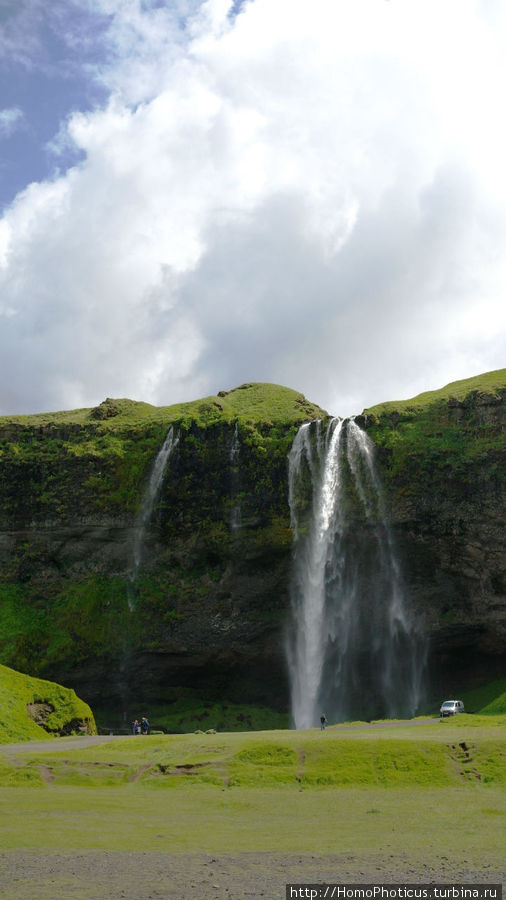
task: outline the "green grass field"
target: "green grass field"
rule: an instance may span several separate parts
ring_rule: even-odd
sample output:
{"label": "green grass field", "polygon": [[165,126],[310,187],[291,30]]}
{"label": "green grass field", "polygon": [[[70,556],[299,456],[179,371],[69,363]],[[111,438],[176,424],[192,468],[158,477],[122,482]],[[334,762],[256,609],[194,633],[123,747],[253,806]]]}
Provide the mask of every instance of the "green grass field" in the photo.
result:
{"label": "green grass field", "polygon": [[504,796],[493,790],[482,793],[460,787],[413,791],[407,788],[390,790],[347,788],[338,791],[296,792],[250,788],[218,793],[207,785],[170,792],[147,793],[133,789],[121,792],[61,787],[42,792],[23,788],[0,792],[0,812],[8,828],[2,829],[2,849],[120,850],[221,853],[276,850],[320,854],[342,852],[388,853],[401,850],[417,860],[429,859],[443,849],[445,853],[467,857],[474,865],[502,859],[505,817]]}
{"label": "green grass field", "polygon": [[119,739],[93,747],[79,748],[77,738],[49,744],[42,750],[27,743],[20,751],[5,747],[0,755],[0,813],[3,826],[1,836],[3,849],[116,850],[152,850],[226,852],[276,850],[290,852],[402,852],[418,859],[428,858],[442,849],[473,864],[496,863],[502,857],[506,806],[506,716],[461,716],[451,721],[416,724],[381,723],[371,726],[335,726],[322,733],[318,730],[212,734],[156,735]]}

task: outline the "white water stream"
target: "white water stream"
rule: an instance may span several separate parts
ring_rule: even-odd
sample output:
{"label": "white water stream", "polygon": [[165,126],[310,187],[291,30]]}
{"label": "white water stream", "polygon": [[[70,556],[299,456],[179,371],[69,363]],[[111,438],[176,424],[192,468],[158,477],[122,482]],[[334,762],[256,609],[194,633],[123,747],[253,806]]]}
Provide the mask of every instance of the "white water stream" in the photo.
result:
{"label": "white water stream", "polygon": [[302,425],[289,453],[289,498],[294,539],[293,575],[291,589],[292,617],[287,637],[287,656],[291,681],[293,722],[297,728],[316,726],[323,712],[332,721],[413,714],[419,702],[424,653],[419,627],[406,602],[399,562],[388,520],[383,493],[374,462],[374,444],[353,420],[332,419],[324,433],[320,422]]}
{"label": "white water stream", "polygon": [[230,516],[230,528],[233,533],[238,531],[242,525],[242,513],[240,501],[237,498],[237,493],[239,489],[240,463],[240,443],[237,423],[236,423],[230,447],[229,459],[230,467],[230,489],[232,506]]}
{"label": "white water stream", "polygon": [[150,522],[161,487],[167,463],[172,452],[178,443],[180,437],[174,433],[173,425],[171,425],[162,446],[155,459],[148,483],[145,490],[140,510],[134,530],[132,561],[129,577],[131,589],[128,596],[128,602],[131,610],[135,609],[135,593],[134,586],[142,559],[143,549],[146,529]]}

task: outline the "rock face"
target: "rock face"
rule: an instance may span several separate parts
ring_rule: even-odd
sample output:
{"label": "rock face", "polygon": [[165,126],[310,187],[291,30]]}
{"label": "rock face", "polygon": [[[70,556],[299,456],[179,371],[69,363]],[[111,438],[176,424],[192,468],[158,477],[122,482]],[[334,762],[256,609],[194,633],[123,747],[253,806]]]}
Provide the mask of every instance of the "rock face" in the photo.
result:
{"label": "rock face", "polygon": [[504,373],[493,373],[498,376],[494,389],[458,391],[458,384],[452,386],[461,397],[428,397],[429,402],[417,405],[367,411],[363,423],[377,444],[382,474],[388,491],[391,514],[404,566],[406,588],[415,607],[423,612],[429,644],[429,668],[433,689],[448,694],[504,672],[506,641],[506,549],[504,540],[506,511],[505,404],[506,393]]}
{"label": "rock face", "polygon": [[[0,421],[1,462],[0,467],[0,659],[35,674],[53,677],[76,688],[90,703],[125,709],[131,700],[161,702],[174,687],[190,687],[233,701],[261,701],[277,707],[286,706],[287,690],[281,635],[287,610],[291,538],[288,518],[286,456],[300,423],[327,414],[294,391],[269,385],[249,385],[197,403],[162,409],[120,400],[108,400],[95,410]],[[170,424],[177,437],[150,520],[139,539],[139,512],[152,467]],[[133,566],[135,547],[140,548],[140,565]]]}
{"label": "rock face", "polygon": [[[300,423],[327,414],[289,389],[253,384],[192,404],[159,409],[130,401],[109,399],[94,410],[0,420],[0,662],[70,685],[89,703],[127,708],[131,700],[162,703],[173,689],[188,686],[231,701],[263,703],[282,709],[289,703],[283,640],[289,605],[291,542],[288,505],[287,454]],[[447,692],[469,681],[495,674],[503,661],[506,644],[506,554],[503,541],[505,506],[505,419],[506,371],[484,393],[471,386],[461,398],[458,390],[417,405],[395,404],[366,411],[360,420],[378,446],[378,460],[405,575],[406,590],[426,620],[433,688]],[[139,511],[153,462],[171,423],[177,435],[151,518],[139,541]],[[134,546],[141,547],[141,561],[132,577]]]}

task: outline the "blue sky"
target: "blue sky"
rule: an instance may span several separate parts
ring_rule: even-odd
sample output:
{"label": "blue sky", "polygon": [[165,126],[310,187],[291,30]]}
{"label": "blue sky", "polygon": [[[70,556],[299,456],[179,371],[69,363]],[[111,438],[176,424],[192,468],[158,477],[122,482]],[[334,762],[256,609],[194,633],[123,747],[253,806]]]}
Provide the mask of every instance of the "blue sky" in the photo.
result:
{"label": "blue sky", "polygon": [[353,413],[382,400],[399,398],[505,365],[506,130],[503,125],[506,13],[500,0],[313,0],[215,0],[5,0],[0,9],[0,360],[2,371],[0,414],[94,405],[107,396],[126,396],[161,404],[190,399],[253,380],[290,384],[338,415]]}
{"label": "blue sky", "polygon": [[1,37],[0,42],[1,108],[4,112],[4,123],[0,130],[0,203],[2,207],[11,202],[27,183],[50,177],[57,167],[62,172],[80,156],[70,148],[59,155],[50,147],[62,124],[73,111],[90,109],[105,99],[105,92],[92,75],[105,51],[100,39],[107,27],[107,18],[92,13],[72,2],[55,2],[45,4],[24,0],[6,0],[0,12]]}

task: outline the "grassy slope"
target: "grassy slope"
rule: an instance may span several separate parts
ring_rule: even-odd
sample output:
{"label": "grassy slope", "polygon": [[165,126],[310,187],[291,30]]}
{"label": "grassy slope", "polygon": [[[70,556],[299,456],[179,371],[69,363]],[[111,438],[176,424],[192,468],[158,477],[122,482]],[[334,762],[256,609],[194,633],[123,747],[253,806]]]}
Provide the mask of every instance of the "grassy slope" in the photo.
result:
{"label": "grassy slope", "polygon": [[77,719],[87,721],[89,732],[93,733],[95,729],[93,715],[88,705],[78,698],[74,691],[52,682],[28,676],[1,665],[0,666],[0,744],[21,741],[52,739],[53,735],[31,718],[27,711],[27,704],[42,702],[52,705],[55,710],[47,717],[46,726],[50,731],[58,732]]}
{"label": "grassy slope", "polygon": [[[460,716],[443,722],[404,724],[389,722],[369,726],[362,724],[329,727],[323,735],[318,729],[207,734],[165,735],[121,739],[84,749],[67,744],[54,744],[42,755],[54,785],[124,786],[133,782],[151,788],[174,788],[192,784],[210,784],[219,787],[266,787],[291,789],[338,786],[411,787],[450,786],[468,782],[472,784],[506,784],[506,716]],[[42,757],[27,745],[17,757],[15,771],[18,776],[23,769],[34,771]]]}
{"label": "grassy slope", "polygon": [[437,390],[422,393],[413,398],[397,401],[388,401],[364,410],[364,415],[376,417],[394,411],[401,413],[412,411],[419,411],[431,406],[438,405],[451,399],[462,401],[474,392],[484,395],[494,397],[500,397],[500,390],[506,388],[506,369],[502,369],[451,383]]}
{"label": "grassy slope", "polygon": [[147,403],[124,399],[106,400],[101,406],[117,411],[115,415],[97,420],[92,409],[84,409],[29,415],[0,417],[0,429],[10,425],[17,425],[27,428],[51,426],[80,425],[90,425],[102,432],[114,432],[129,426],[152,424],[168,424],[172,422],[191,422],[204,427],[218,421],[274,425],[300,422],[327,414],[297,391],[282,386],[266,383],[252,383],[243,385],[228,392],[223,392],[223,396],[214,395],[194,401],[163,407],[156,407]]}
{"label": "grassy slope", "polygon": [[[501,827],[505,816],[504,791],[506,772],[505,718],[462,716],[450,722],[398,727],[394,725],[355,730],[340,726],[321,731],[134,737],[87,749],[63,749],[67,741],[35,754],[28,745],[15,755],[0,757],[0,812],[9,810],[8,827],[1,836],[3,848],[43,848],[75,851],[87,849],[227,852],[269,850],[323,854],[335,852],[406,854],[412,860],[430,861],[443,852],[471,865],[500,864],[503,848]],[[27,780],[41,789],[26,788]]]}
{"label": "grassy slope", "polygon": [[482,715],[506,715],[506,676],[488,683],[473,690],[462,693],[462,698],[464,702],[467,713],[478,713]]}

